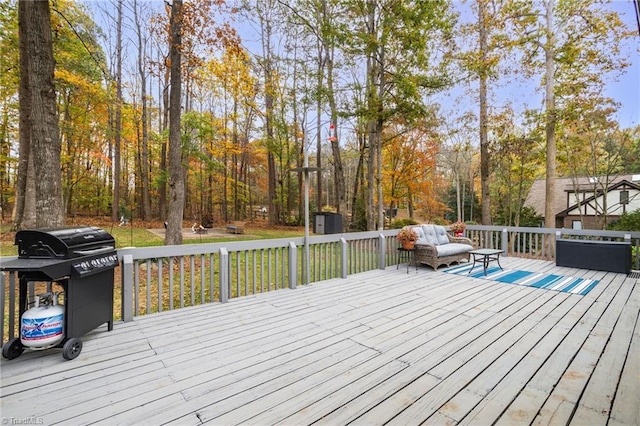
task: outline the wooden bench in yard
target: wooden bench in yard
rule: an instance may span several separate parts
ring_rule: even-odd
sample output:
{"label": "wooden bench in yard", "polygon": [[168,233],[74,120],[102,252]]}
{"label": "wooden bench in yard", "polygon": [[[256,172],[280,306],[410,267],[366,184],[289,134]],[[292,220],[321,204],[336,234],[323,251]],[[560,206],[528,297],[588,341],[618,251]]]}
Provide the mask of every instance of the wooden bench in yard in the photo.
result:
{"label": "wooden bench in yard", "polygon": [[227,232],[235,234],[240,234],[244,233],[244,229],[246,222],[243,222],[235,221],[231,223],[226,225],[226,228]]}

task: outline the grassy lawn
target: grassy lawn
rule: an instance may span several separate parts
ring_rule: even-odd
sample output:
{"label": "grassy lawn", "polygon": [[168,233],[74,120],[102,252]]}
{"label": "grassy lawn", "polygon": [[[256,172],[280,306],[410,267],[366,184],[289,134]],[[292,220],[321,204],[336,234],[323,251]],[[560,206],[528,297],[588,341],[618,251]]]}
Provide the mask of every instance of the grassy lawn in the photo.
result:
{"label": "grassy lawn", "polygon": [[[132,226],[119,227],[117,223],[113,225],[110,221],[90,220],[83,223],[88,225],[101,227],[115,238],[117,248],[130,247],[139,247],[160,246],[164,244],[163,238],[148,229],[159,229],[163,226],[158,223],[152,223],[134,222]],[[253,223],[251,222],[246,225],[244,234],[231,234],[227,237],[203,234],[195,238],[183,238],[183,244],[197,244],[230,241],[299,237],[305,235],[302,227],[282,227],[270,228],[262,222]],[[11,231],[10,224],[0,224],[0,256],[13,256],[17,254],[17,246],[14,245],[15,233]],[[224,227],[216,230],[224,233]],[[189,225],[185,224],[185,230]]]}

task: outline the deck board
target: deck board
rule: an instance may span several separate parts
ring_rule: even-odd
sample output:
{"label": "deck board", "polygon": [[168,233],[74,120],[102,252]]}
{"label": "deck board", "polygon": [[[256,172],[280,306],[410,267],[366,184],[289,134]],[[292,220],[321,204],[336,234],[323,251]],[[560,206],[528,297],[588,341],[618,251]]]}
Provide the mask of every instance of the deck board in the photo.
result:
{"label": "deck board", "polygon": [[40,418],[42,424],[284,424],[434,424],[593,424],[640,425],[640,364],[640,283],[621,274],[556,267],[553,262],[505,257],[501,262],[504,267],[596,278],[602,280],[586,297],[447,274],[424,266],[417,271],[391,267],[290,289],[286,288],[232,300],[137,317],[131,323],[117,323],[110,333],[103,326],[83,337],[84,349],[75,361],[64,361],[59,350],[29,351],[13,361],[2,360],[0,409],[4,418]]}
{"label": "deck board", "polygon": [[[636,321],[624,368],[616,392],[612,412],[610,424],[620,425],[637,423],[640,418],[640,404],[638,404],[638,381],[640,381],[640,318],[636,315]],[[636,300],[636,307],[638,301]]]}

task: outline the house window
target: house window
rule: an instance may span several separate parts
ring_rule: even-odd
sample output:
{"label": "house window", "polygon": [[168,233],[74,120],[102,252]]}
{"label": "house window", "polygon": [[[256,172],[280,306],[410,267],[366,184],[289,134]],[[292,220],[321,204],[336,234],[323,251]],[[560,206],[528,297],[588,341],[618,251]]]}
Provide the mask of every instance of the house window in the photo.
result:
{"label": "house window", "polygon": [[572,223],[572,229],[577,230],[581,230],[582,228],[582,222],[579,220],[573,220]]}
{"label": "house window", "polygon": [[627,190],[623,190],[621,191],[620,192],[620,204],[625,205],[629,203],[629,191]]}

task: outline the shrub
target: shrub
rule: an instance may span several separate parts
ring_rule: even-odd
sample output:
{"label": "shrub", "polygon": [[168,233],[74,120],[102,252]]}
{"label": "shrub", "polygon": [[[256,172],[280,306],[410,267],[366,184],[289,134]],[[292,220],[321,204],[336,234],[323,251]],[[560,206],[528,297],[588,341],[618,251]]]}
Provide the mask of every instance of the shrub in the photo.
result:
{"label": "shrub", "polygon": [[435,217],[428,223],[431,223],[437,225],[445,226],[449,223],[443,218],[439,217]]}
{"label": "shrub", "polygon": [[401,219],[397,219],[391,222],[389,226],[390,229],[399,229],[405,227],[403,226],[416,225],[419,223],[417,221],[411,218],[403,218]]}
{"label": "shrub", "polygon": [[535,209],[529,206],[524,206],[520,213],[519,226],[524,227],[535,227],[544,226],[544,217],[536,213]]}
{"label": "shrub", "polygon": [[608,224],[607,229],[611,230],[628,231],[640,231],[640,208],[630,213],[625,213],[617,220]]}

